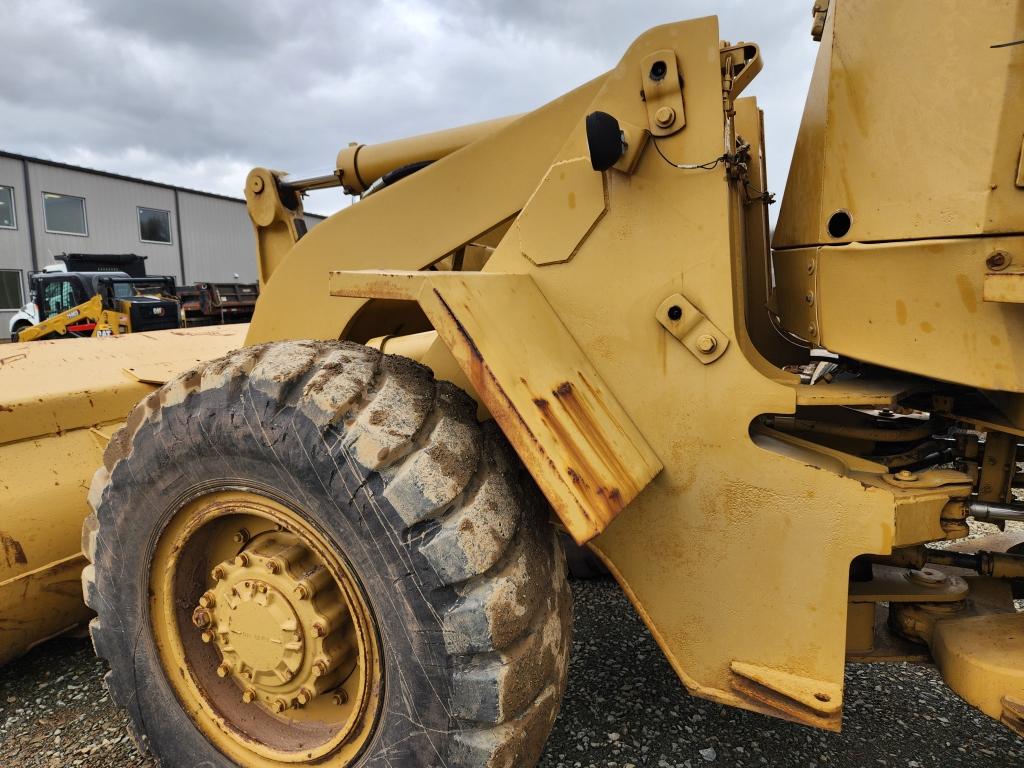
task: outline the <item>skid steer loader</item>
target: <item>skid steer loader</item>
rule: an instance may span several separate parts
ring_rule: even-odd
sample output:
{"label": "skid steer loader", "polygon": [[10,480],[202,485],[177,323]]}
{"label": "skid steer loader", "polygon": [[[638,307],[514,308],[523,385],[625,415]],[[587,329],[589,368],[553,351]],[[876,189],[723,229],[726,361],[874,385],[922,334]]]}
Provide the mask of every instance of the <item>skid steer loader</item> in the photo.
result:
{"label": "skid steer loader", "polygon": [[[190,368],[143,398],[108,444],[89,491],[83,582],[95,649],[112,666],[106,682],[143,748],[169,765],[531,766],[539,757],[565,687],[572,610],[557,530],[597,552],[635,606],[686,688],[696,696],[825,729],[840,729],[845,661],[931,660],[965,701],[1024,733],[1024,619],[1013,603],[1023,572],[1018,444],[1024,434],[1024,365],[1014,341],[1024,330],[1024,44],[1024,2],[816,0],[812,28],[821,45],[772,248],[761,113],[744,91],[762,66],[757,45],[722,43],[714,17],[670,24],[642,34],[611,71],[526,115],[375,146],[352,145],[339,152],[334,173],[304,180],[259,167],[248,175],[246,196],[256,235],[262,293],[243,348]],[[364,198],[306,233],[302,192],[335,185]],[[979,521],[1006,529],[967,539]]]}

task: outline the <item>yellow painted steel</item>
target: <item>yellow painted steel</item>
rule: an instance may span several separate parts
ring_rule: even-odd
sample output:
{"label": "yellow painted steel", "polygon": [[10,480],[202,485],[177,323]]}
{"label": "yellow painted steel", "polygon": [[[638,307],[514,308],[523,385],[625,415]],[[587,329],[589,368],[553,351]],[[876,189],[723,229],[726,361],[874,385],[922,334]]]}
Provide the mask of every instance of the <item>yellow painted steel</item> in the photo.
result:
{"label": "yellow painted steel", "polygon": [[334,272],[330,285],[335,296],[364,297],[417,301],[459,364],[474,391],[505,432],[542,490],[560,514],[569,533],[581,544],[595,537],[631,502],[663,466],[547,302],[529,275],[461,272],[368,272]]}
{"label": "yellow painted steel", "polygon": [[52,334],[63,336],[68,333],[68,327],[84,322],[91,322],[96,325],[89,336],[110,336],[130,332],[130,318],[128,314],[104,308],[101,295],[96,295],[82,303],[19,332],[18,342],[36,341]]}
{"label": "yellow painted steel", "polygon": [[[904,371],[992,390],[1024,392],[1024,363],[1017,342],[1024,332],[1024,317],[1015,307],[983,302],[983,286],[992,256],[1003,253],[1007,272],[1024,271],[1024,206],[1021,188],[1016,185],[1024,126],[1024,57],[1020,46],[992,47],[1024,36],[1024,6],[1015,0],[963,3],[956,0],[832,2],[830,6],[773,243],[779,288],[777,310],[786,331],[838,353]],[[849,229],[830,234],[829,223],[836,214],[849,215]]]}
{"label": "yellow painted steel", "polygon": [[[152,332],[97,339],[67,339],[0,345],[0,618],[0,665],[23,653],[37,643],[84,621],[90,615],[82,602],[79,578],[85,560],[81,553],[81,525],[89,511],[86,492],[111,435],[120,427],[131,408],[156,386],[201,361],[212,359],[240,346],[245,332],[244,326],[221,326],[214,328]],[[146,371],[144,381],[135,373],[140,367]]]}

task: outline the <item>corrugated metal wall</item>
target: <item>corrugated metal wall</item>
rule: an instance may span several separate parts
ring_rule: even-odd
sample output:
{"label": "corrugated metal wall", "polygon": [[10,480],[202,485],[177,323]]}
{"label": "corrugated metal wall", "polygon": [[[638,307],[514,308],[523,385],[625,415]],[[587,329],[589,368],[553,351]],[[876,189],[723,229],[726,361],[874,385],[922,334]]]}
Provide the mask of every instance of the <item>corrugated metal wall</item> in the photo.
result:
{"label": "corrugated metal wall", "polygon": [[[147,273],[173,275],[179,283],[210,282],[256,282],[257,276],[254,232],[243,201],[134,180],[15,157],[0,156],[0,186],[13,187],[17,215],[16,230],[0,228],[0,269],[20,269],[26,301],[28,273],[55,262],[54,255],[65,252],[101,254],[134,253],[147,256]],[[46,192],[85,198],[88,236],[79,236],[47,232],[42,195]],[[139,231],[138,206],[170,212],[171,244],[142,242]],[[6,338],[9,319],[15,313],[0,306],[0,338]],[[33,264],[29,218],[35,234],[37,264]],[[307,215],[307,225],[311,228],[322,219]],[[28,204],[32,205],[32,217],[28,215]],[[29,187],[25,187],[26,167]]]}

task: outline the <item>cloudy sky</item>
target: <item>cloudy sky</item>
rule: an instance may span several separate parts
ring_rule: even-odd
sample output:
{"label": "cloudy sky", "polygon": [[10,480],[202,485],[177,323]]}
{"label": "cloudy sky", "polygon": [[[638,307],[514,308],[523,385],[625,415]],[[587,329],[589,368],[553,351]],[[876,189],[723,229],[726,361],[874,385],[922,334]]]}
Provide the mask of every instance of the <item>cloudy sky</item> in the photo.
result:
{"label": "cloudy sky", "polygon": [[[766,111],[770,188],[782,192],[816,47],[810,38],[810,0],[647,0],[333,0],[152,0],[1,0],[0,66],[8,75],[0,86],[0,145],[1,149],[238,196],[248,169],[259,164],[306,176],[331,171],[336,152],[351,140],[369,143],[528,110],[611,68],[636,36],[654,24],[717,13],[725,40],[753,40],[761,45],[766,67],[751,87]],[[317,192],[306,209],[327,214],[346,203],[339,191]]]}

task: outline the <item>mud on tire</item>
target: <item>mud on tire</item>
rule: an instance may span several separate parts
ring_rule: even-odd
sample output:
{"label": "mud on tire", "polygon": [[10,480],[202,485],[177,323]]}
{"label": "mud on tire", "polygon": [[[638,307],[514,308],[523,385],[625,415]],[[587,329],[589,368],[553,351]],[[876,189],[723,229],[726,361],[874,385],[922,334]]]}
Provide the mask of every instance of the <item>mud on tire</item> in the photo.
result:
{"label": "mud on tire", "polygon": [[224,483],[272,489],[306,513],[346,555],[371,604],[381,638],[384,678],[381,709],[371,741],[354,766],[531,766],[537,761],[557,713],[566,678],[571,609],[564,562],[542,498],[495,426],[475,420],[475,402],[452,385],[434,380],[429,370],[411,361],[346,342],[283,342],[243,349],[180,376],[142,401],[110,444],[90,490],[91,514],[83,530],[83,546],[91,563],[82,575],[86,602],[99,614],[90,628],[96,652],[111,665],[105,681],[115,703],[127,709],[136,742],[166,765],[230,765],[188,717],[169,685],[154,644],[148,600],[150,558],[159,534],[180,501],[196,488]]}

